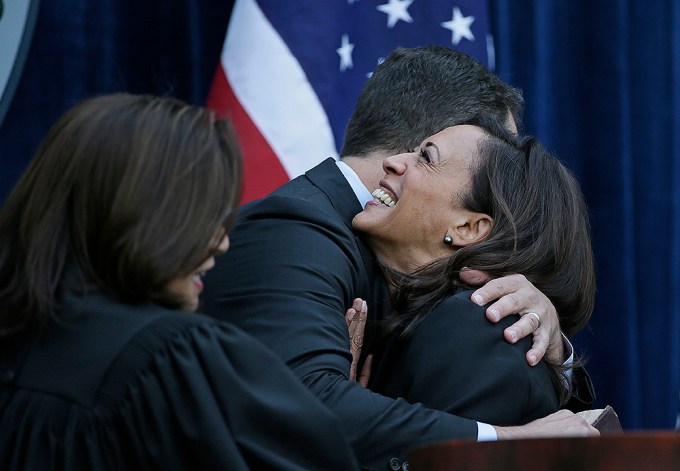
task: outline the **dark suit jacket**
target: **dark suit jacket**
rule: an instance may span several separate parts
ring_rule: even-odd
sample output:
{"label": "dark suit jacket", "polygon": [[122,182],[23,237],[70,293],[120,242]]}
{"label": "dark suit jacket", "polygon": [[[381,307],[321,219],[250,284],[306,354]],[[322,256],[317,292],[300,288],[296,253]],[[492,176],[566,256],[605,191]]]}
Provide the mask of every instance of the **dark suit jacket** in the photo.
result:
{"label": "dark suit jacket", "polygon": [[359,468],[336,417],[305,389],[279,359],[242,331],[205,316],[170,311],[153,305],[131,307],[99,294],[84,296],[68,294],[62,302],[61,323],[52,322],[40,335],[27,335],[9,342],[5,337],[0,344],[0,470],[28,469],[49,470],[161,469],[165,470],[214,469],[236,470],[265,469],[309,470],[314,469],[355,469]]}
{"label": "dark suit jacket", "polygon": [[375,366],[370,387],[374,390],[392,397],[404,397],[410,402],[420,402],[430,407],[495,425],[520,425],[545,416],[558,410],[558,400],[546,365],[542,361],[533,368],[526,363],[525,354],[531,347],[531,337],[524,338],[515,344],[505,342],[502,331],[517,320],[518,316],[508,316],[496,324],[489,323],[484,314],[485,308],[474,304],[470,299],[471,291],[464,291],[444,300],[423,319],[410,339],[401,342],[394,334],[381,362]]}
{"label": "dark suit jacket", "polygon": [[351,230],[351,220],[361,209],[351,188],[331,158],[266,197],[242,208],[237,225],[230,235],[231,247],[206,277],[202,311],[240,326],[271,348],[288,364],[307,387],[339,416],[362,467],[369,469],[384,469],[402,459],[408,448],[416,444],[455,438],[476,438],[477,430],[476,422],[408,403],[403,399],[391,399],[362,388],[348,379],[351,357],[349,351],[348,332],[343,315],[356,296],[369,300],[369,316],[379,316],[384,308],[386,293],[371,253]]}

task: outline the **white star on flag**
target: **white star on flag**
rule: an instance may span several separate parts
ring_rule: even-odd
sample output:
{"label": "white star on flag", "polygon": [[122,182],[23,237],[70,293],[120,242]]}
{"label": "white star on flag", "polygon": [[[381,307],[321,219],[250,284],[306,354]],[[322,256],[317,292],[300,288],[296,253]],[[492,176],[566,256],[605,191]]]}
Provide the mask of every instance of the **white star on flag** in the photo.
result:
{"label": "white star on flag", "polygon": [[458,45],[462,38],[465,38],[471,41],[475,39],[470,29],[470,25],[474,22],[475,18],[474,16],[464,17],[458,7],[453,7],[453,18],[449,21],[441,23],[441,26],[452,31],[452,44]]}
{"label": "white star on flag", "polygon": [[388,28],[391,28],[400,20],[404,21],[411,24],[413,20],[408,11],[409,6],[413,3],[414,0],[389,0],[389,3],[377,6],[377,9],[382,12],[388,14],[388,20],[387,24]]}
{"label": "white star on flag", "polygon": [[336,49],[336,51],[339,55],[341,59],[340,64],[340,71],[344,71],[348,69],[353,67],[352,56],[352,52],[355,44],[350,43],[347,33],[342,36],[342,43],[340,48]]}

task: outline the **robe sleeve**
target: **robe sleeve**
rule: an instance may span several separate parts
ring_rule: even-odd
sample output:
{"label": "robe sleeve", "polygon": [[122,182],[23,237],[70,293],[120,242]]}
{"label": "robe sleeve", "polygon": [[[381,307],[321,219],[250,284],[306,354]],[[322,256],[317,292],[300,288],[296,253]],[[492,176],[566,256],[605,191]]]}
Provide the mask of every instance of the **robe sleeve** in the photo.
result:
{"label": "robe sleeve", "polygon": [[[110,376],[112,398],[121,397],[115,388],[128,388],[128,401],[122,405],[121,414],[127,434],[140,457],[145,455],[165,469],[181,468],[187,466],[199,469],[271,469],[294,470],[321,469],[358,469],[355,458],[335,416],[307,391],[282,362],[254,339],[236,328],[211,321],[191,326],[164,343],[164,336],[156,336],[153,327],[140,336],[117,363],[123,366]],[[147,368],[128,379],[125,363],[134,363],[154,348]]]}

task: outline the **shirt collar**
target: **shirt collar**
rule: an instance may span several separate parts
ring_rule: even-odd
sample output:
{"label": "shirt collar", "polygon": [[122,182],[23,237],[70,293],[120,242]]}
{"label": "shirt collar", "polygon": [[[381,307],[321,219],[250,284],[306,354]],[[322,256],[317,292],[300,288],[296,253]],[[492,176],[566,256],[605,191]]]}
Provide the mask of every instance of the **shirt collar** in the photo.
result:
{"label": "shirt collar", "polygon": [[336,161],[337,166],[351,187],[362,208],[370,201],[373,199],[372,195],[361,181],[357,175],[348,165],[341,161]]}

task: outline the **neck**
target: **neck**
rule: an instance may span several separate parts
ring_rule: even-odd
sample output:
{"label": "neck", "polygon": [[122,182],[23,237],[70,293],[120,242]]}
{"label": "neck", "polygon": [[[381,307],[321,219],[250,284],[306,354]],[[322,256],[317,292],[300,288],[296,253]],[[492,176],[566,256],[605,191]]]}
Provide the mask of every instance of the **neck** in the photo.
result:
{"label": "neck", "polygon": [[396,271],[408,274],[412,274],[422,267],[434,261],[445,257],[451,255],[451,250],[446,247],[408,247],[403,244],[393,243],[383,240],[377,240],[369,236],[368,241],[371,248],[381,263]]}
{"label": "neck", "polygon": [[345,156],[341,158],[342,162],[349,166],[357,175],[367,189],[371,192],[377,188],[380,180],[384,177],[385,173],[382,167],[382,160],[390,154],[378,152],[374,152],[365,156]]}

